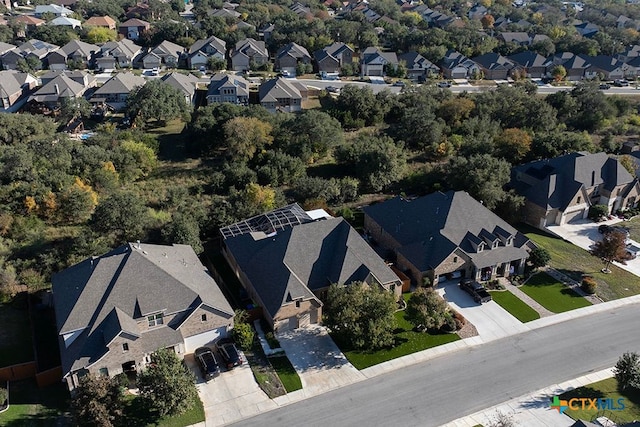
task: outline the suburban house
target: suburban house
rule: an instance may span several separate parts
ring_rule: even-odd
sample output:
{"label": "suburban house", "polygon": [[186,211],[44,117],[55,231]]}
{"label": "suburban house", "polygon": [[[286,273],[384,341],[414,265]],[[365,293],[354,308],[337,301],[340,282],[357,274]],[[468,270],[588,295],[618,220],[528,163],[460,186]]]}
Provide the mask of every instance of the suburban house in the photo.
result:
{"label": "suburban house", "polygon": [[125,38],[132,40],[137,40],[143,32],[148,31],[150,27],[150,23],[136,18],[132,18],[120,24],[119,31]]}
{"label": "suburban house", "polygon": [[450,50],[446,52],[445,56],[439,64],[444,77],[450,79],[465,79],[479,76],[481,70],[478,64],[455,50]]}
{"label": "suburban house", "polygon": [[91,26],[96,27],[100,27],[109,29],[114,30],[116,29],[116,21],[109,16],[105,15],[106,16],[95,16],[91,17],[85,21],[84,25],[88,27]]}
{"label": "suburban house", "polygon": [[526,199],[525,204],[522,210],[522,220],[535,227],[542,229],[550,225],[559,225],[587,218],[590,206],[598,204],[607,206],[610,212],[635,207],[639,201],[640,187],[638,179],[630,174],[618,160],[603,153],[590,154],[585,152],[577,152],[558,157],[528,163],[512,168],[509,186]]}
{"label": "suburban house", "polygon": [[599,77],[608,80],[623,79],[627,75],[635,77],[635,71],[629,71],[632,67],[609,55],[605,55],[589,56],[583,55],[583,58],[587,60],[590,66],[585,73],[585,78],[594,78]]}
{"label": "suburban house", "polygon": [[62,98],[78,98],[83,97],[86,91],[90,88],[95,87],[96,83],[95,77],[89,75],[78,71],[72,72],[52,72],[42,75],[41,79],[43,86],[38,89],[33,95],[29,96],[28,101],[31,105],[32,111],[54,111],[58,109]]}
{"label": "suburban house", "polygon": [[91,103],[101,106],[107,106],[115,111],[119,111],[125,108],[127,99],[130,93],[134,88],[144,86],[146,80],[141,76],[137,76],[129,72],[121,72],[116,74],[108,80],[99,88],[94,92],[90,100]]}
{"label": "suburban house", "polygon": [[12,22],[19,25],[24,29],[24,33],[17,35],[20,36],[25,37],[27,32],[28,33],[34,30],[38,27],[46,24],[46,21],[32,16],[26,15],[21,15],[12,20]]}
{"label": "suburban house", "polygon": [[100,51],[95,60],[97,69],[101,70],[132,67],[134,61],[141,53],[141,47],[137,45],[132,41],[128,39],[123,39],[117,42],[109,42],[105,43],[100,47]]}
{"label": "suburban house", "polygon": [[259,86],[259,98],[260,104],[273,114],[278,111],[291,112],[300,111],[302,108],[302,100],[307,97],[302,95],[307,91],[305,86],[300,83],[281,78],[276,78],[267,81]]}
{"label": "suburban house", "polygon": [[384,202],[365,207],[364,227],[367,233],[378,245],[392,252],[396,258],[396,266],[407,273],[415,283],[422,284],[424,276],[428,278],[434,286],[447,279],[463,277],[479,280],[488,280],[497,277],[523,273],[528,252],[533,246],[525,236],[465,192],[450,191],[446,193],[438,192],[411,200],[399,196]]}
{"label": "suburban house", "polygon": [[209,58],[211,57],[226,61],[226,42],[214,36],[208,37],[210,38],[197,40],[189,49],[189,52],[187,58],[187,66],[191,69],[198,69],[201,67],[207,67]]}
{"label": "suburban house", "polygon": [[206,97],[208,104],[227,102],[242,105],[248,105],[250,88],[251,83],[245,79],[239,76],[231,74],[217,73],[211,78]]}
{"label": "suburban house", "polygon": [[407,76],[409,79],[422,81],[428,78],[438,76],[440,73],[440,68],[427,59],[423,56],[416,52],[408,52],[401,55],[398,58],[400,62],[405,64]]}
{"label": "suburban house", "polygon": [[332,44],[314,52],[314,59],[317,65],[319,72],[328,72],[326,73],[340,72],[343,65],[353,63],[354,50],[345,43],[337,42]]}
{"label": "suburban house", "polygon": [[396,68],[398,64],[397,56],[395,52],[382,52],[378,47],[368,47],[363,51],[361,61],[361,76],[378,76],[382,77],[386,75],[386,71],[385,67],[389,66],[393,68]]}
{"label": "suburban house", "polygon": [[184,74],[176,72],[173,72],[162,76],[161,80],[167,84],[179,90],[184,95],[185,103],[192,106],[195,102],[195,98],[196,90],[199,79],[192,74]]}
{"label": "suburban house", "polygon": [[525,75],[530,78],[541,78],[546,76],[550,61],[545,57],[533,51],[526,51],[508,56],[507,58],[512,61],[515,65],[516,70],[520,70]]}
{"label": "suburban house", "polygon": [[263,310],[264,317],[274,330],[286,330],[322,322],[322,300],[326,295],[327,288],[332,284],[348,284],[355,281],[360,281],[395,293],[396,297],[401,298],[401,281],[360,235],[342,218],[333,218],[321,210],[306,212],[296,203],[220,229],[224,241],[223,254],[249,295]]}
{"label": "suburban house", "polygon": [[184,48],[181,46],[166,40],[165,40],[154,48],[150,50],[150,52],[142,58],[142,63],[144,68],[152,68],[164,66],[168,68],[177,68],[179,60],[184,53]]}
{"label": "suburban house", "polygon": [[11,51],[17,50],[17,46],[8,43],[2,42],[0,42],[0,69],[6,69],[3,64],[2,59],[4,55]]}
{"label": "suburban house", "polygon": [[225,337],[233,325],[234,313],[215,281],[201,263],[193,249],[187,245],[172,246],[131,243],[121,246],[103,255],[87,259],[54,275],[52,279],[52,288],[63,374],[70,391],[77,387],[80,377],[87,374],[114,376],[123,372],[136,372],[150,362],[150,354],[161,348],[171,348],[181,358],[196,348],[213,342],[220,337]]}
{"label": "suburban house", "polygon": [[24,73],[12,70],[7,70],[3,71],[0,71],[0,112],[14,112],[14,108],[17,108],[16,103],[22,96],[35,87],[37,80],[35,77],[27,73]]}
{"label": "suburban house", "polygon": [[225,20],[229,19],[230,20],[235,20],[240,18],[241,14],[240,13],[233,10],[222,8],[224,9],[217,9],[212,12],[211,15],[212,16],[221,18]]}
{"label": "suburban house", "polygon": [[75,68],[92,68],[94,55],[100,51],[100,47],[96,45],[91,44],[78,40],[71,40],[71,41],[59,49],[52,52],[47,55],[46,59],[50,70],[64,70],[68,68],[68,63],[73,62]]}
{"label": "suburban house", "polygon": [[79,20],[64,16],[53,19],[54,20],[48,21],[48,25],[55,26],[65,26],[70,27],[73,29],[82,28],[82,24],[80,20]]}
{"label": "suburban house", "polygon": [[516,44],[522,46],[527,46],[531,44],[531,38],[528,33],[524,32],[502,32],[496,37],[505,43],[509,43]]}
{"label": "suburban house", "polygon": [[311,64],[311,57],[308,52],[307,49],[293,42],[291,42],[279,49],[277,52],[275,60],[275,65],[276,69],[286,74],[293,76],[297,75],[297,67],[298,63],[307,64]]}
{"label": "suburban house", "polygon": [[476,63],[480,68],[486,79],[495,80],[506,80],[515,65],[511,60],[497,53],[492,53],[492,52],[472,58],[472,61]]}
{"label": "suburban house", "polygon": [[72,15],[74,12],[71,10],[62,6],[55,4],[51,4],[47,5],[38,5],[35,7],[34,14],[36,18],[41,18],[45,15],[48,14],[52,15],[56,17],[66,17]]}
{"label": "suburban house", "polygon": [[562,52],[554,55],[551,59],[552,64],[548,67],[551,72],[555,66],[562,65],[566,71],[566,79],[572,81],[577,81],[582,80],[585,76],[586,70],[591,66],[586,57],[580,55],[576,55],[570,52]]}
{"label": "suburban house", "polygon": [[14,49],[7,51],[1,58],[3,67],[4,69],[13,70],[17,69],[18,61],[25,60],[29,57],[31,57],[40,61],[41,68],[46,65],[46,57],[49,53],[59,49],[59,46],[41,41],[42,40],[32,39]]}
{"label": "suburban house", "polygon": [[266,48],[264,41],[257,41],[251,38],[248,38],[237,42],[234,50],[231,55],[232,71],[249,71],[253,65],[257,67],[266,64],[269,60],[269,54]]}

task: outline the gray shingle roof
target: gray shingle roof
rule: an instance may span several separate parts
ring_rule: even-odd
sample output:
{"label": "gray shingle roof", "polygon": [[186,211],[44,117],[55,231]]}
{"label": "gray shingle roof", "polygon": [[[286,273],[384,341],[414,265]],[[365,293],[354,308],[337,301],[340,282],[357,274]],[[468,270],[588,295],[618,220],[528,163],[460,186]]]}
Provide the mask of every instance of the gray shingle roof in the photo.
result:
{"label": "gray shingle roof", "polygon": [[302,96],[298,88],[286,79],[280,78],[276,78],[267,81],[260,86],[259,91],[259,96],[260,102],[275,102],[279,99],[302,99]]}
{"label": "gray shingle roof", "polygon": [[[68,348],[61,344],[64,372],[81,368],[95,361],[107,350],[106,343],[119,333],[135,333],[135,319],[140,319],[149,314],[160,312],[168,314],[192,310],[202,304],[211,307],[229,317],[233,317],[233,311],[216,283],[206,270],[191,247],[187,245],[175,245],[171,246],[143,244],[139,247],[135,244],[127,244],[99,257],[88,259],[54,275],[52,280],[58,333],[62,335],[78,331],[83,331]],[[140,333],[142,344],[151,350],[181,342],[181,331],[164,326]]]}
{"label": "gray shingle roof", "polygon": [[[554,158],[527,163],[512,169],[512,178],[509,185],[531,202],[546,209],[550,208],[565,209],[583,185],[587,188],[602,184],[605,189],[610,190],[619,185],[629,184],[633,182],[634,178],[618,161],[604,153],[597,153],[593,154],[577,152]],[[528,178],[520,177],[525,174]]]}
{"label": "gray shingle roof", "polygon": [[146,80],[142,77],[129,72],[125,72],[121,73],[118,73],[107,81],[107,82],[94,92],[94,97],[112,94],[122,94],[131,92],[135,87],[144,86]]}
{"label": "gray shingle roof", "polygon": [[283,228],[274,235],[256,240],[252,234],[248,233],[226,239],[225,244],[242,270],[247,276],[270,314],[275,315],[283,303],[298,298],[315,298],[311,291],[326,287],[333,283],[345,284],[354,281],[364,281],[370,273],[376,277],[381,284],[397,282],[398,278],[356,231],[342,218],[331,218]]}
{"label": "gray shingle roof", "polygon": [[[455,250],[460,250],[466,253],[479,268],[501,262],[524,258],[528,255],[525,248],[528,239],[511,226],[465,192],[461,191],[456,192],[450,191],[446,193],[437,192],[411,201],[398,197],[364,208],[365,213],[370,217],[398,242],[402,246],[399,250],[412,264],[422,271],[427,271],[436,267]],[[487,235],[497,234],[513,236],[514,240],[513,246],[505,246],[476,253],[471,243],[486,240]]]}

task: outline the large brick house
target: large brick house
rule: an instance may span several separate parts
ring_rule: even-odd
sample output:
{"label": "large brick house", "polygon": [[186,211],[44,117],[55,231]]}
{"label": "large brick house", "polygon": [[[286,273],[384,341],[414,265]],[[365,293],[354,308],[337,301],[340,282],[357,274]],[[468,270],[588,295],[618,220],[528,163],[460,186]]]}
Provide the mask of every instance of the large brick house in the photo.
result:
{"label": "large brick house", "polygon": [[355,230],[342,218],[332,218],[322,210],[306,212],[296,203],[220,229],[224,241],[224,255],[250,297],[262,308],[264,317],[274,330],[286,330],[322,322],[322,301],[325,297],[327,288],[333,283],[344,284],[360,281],[395,293],[400,299],[402,283],[398,277]]}
{"label": "large brick house", "polygon": [[637,206],[640,187],[637,178],[631,175],[618,160],[603,153],[587,153],[577,152],[550,159],[531,162],[512,168],[509,186],[526,199],[525,205],[522,211],[522,220],[535,227],[542,229],[549,225],[562,225],[566,223],[586,219],[590,206],[598,204],[607,206],[609,213]]}
{"label": "large brick house", "polygon": [[395,255],[397,267],[405,271],[415,283],[421,284],[426,276],[434,286],[440,281],[450,277],[465,277],[482,280],[508,276],[512,274],[522,274],[529,252],[534,246],[526,237],[464,191],[443,193],[439,192],[412,200],[396,197],[381,203],[365,207],[364,229],[375,242]]}
{"label": "large brick house", "polygon": [[226,335],[233,324],[234,313],[218,286],[201,263],[192,248],[186,244],[172,246],[128,243],[106,254],[85,260],[53,276],[53,293],[63,373],[70,391],[78,385],[79,377],[88,374],[113,376],[122,372],[136,371],[149,363],[151,353],[161,348],[172,348],[180,358],[199,347]]}

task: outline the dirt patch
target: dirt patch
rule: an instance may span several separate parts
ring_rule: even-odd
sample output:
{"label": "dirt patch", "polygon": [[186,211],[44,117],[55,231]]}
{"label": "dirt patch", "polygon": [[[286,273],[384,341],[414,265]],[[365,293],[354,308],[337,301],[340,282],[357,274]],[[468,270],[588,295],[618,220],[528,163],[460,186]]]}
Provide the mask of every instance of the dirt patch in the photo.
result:
{"label": "dirt patch", "polygon": [[244,352],[248,362],[252,370],[257,382],[262,390],[266,393],[268,397],[272,399],[279,396],[285,395],[286,391],[276,372],[269,362],[260,345],[256,337],[252,349]]}

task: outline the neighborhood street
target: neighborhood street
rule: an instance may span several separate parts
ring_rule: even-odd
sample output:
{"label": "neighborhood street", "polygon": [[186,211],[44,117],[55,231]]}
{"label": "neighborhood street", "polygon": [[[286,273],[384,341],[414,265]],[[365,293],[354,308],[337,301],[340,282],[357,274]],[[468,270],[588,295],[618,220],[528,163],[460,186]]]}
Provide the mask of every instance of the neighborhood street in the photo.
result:
{"label": "neighborhood street", "polygon": [[276,425],[283,426],[298,426],[301,422],[313,426],[370,425],[437,426],[534,391],[613,366],[621,354],[628,351],[640,351],[640,335],[637,330],[639,304],[635,303],[586,316],[576,318],[477,346],[464,348],[409,367],[374,377],[243,421],[237,425],[250,426]]}

